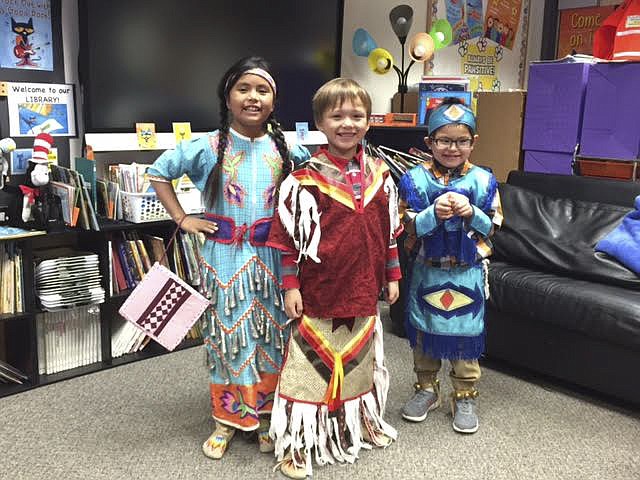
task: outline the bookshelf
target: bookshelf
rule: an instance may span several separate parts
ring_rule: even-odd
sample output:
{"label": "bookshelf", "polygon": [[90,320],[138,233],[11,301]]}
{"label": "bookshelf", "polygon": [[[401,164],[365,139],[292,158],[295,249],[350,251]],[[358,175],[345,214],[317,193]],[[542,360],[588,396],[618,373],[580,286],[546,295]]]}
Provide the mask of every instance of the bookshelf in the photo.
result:
{"label": "bookshelf", "polygon": [[[108,241],[111,235],[134,230],[148,232],[168,239],[175,227],[174,223],[168,220],[137,224],[121,221],[101,221],[101,231],[87,231],[74,228],[67,228],[63,231],[50,233],[46,235],[5,240],[0,237],[0,244],[11,241],[19,243],[23,253],[24,312],[0,314],[0,360],[8,363],[26,374],[29,379],[22,384],[0,383],[0,398],[60,381],[168,353],[163,347],[151,341],[144,350],[114,358],[111,349],[111,341],[113,321],[117,316],[117,311],[128,295],[129,291],[109,296],[109,270]],[[56,372],[51,374],[39,373],[37,329],[37,317],[41,312],[36,301],[33,261],[33,252],[60,247],[69,247],[98,254],[102,285],[106,293],[105,302],[99,305],[100,311],[99,315],[101,348],[101,360],[89,364]],[[199,340],[185,339],[178,349],[187,348],[202,344]]]}

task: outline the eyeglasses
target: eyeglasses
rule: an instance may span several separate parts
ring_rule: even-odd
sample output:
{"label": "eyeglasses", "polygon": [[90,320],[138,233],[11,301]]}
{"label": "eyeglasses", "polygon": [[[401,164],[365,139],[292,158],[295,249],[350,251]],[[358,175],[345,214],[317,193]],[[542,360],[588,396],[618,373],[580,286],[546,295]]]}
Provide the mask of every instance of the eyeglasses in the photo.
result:
{"label": "eyeglasses", "polygon": [[473,143],[473,138],[460,138],[455,140],[447,138],[434,138],[433,143],[439,148],[451,148],[454,144],[459,149],[466,149],[470,148]]}

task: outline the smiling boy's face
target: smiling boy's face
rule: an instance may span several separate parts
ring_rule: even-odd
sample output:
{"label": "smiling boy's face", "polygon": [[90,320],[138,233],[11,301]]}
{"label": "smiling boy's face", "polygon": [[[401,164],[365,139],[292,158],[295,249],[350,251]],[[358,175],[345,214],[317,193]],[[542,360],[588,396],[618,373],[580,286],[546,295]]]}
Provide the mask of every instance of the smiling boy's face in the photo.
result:
{"label": "smiling boy's face", "polygon": [[335,105],[324,112],[321,119],[317,122],[316,127],[327,136],[329,153],[337,157],[350,159],[354,157],[358,146],[364,137],[369,128],[366,108],[361,101],[347,99],[340,105]]}
{"label": "smiling boy's face", "polygon": [[473,145],[478,136],[472,135],[468,127],[463,124],[452,123],[441,127],[435,131],[433,137],[426,137],[425,141],[427,145],[432,151],[434,157],[441,165],[449,169],[455,168],[465,163],[469,159],[473,149]]}

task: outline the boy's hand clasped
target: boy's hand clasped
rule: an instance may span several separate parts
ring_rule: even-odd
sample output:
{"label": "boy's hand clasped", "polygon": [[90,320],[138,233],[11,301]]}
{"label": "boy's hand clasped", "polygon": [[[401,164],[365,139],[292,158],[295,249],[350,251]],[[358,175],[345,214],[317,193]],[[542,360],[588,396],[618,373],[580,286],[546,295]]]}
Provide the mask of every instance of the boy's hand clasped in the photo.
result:
{"label": "boy's hand clasped", "polygon": [[435,205],[435,214],[438,219],[443,221],[451,218],[455,216],[459,216],[463,218],[470,218],[473,214],[473,210],[468,198],[461,194],[454,192],[449,192],[437,198]]}

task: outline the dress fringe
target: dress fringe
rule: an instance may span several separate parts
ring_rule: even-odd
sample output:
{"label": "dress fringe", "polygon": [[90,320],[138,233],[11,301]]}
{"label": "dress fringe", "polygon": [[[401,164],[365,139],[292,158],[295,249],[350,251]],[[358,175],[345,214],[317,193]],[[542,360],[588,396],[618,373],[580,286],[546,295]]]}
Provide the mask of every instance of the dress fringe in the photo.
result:
{"label": "dress fringe", "polygon": [[[279,395],[279,389],[276,390],[271,419],[270,436],[275,442],[275,455],[280,463],[289,452],[295,465],[306,469],[307,475],[312,475],[312,456],[319,466],[337,463],[355,463],[361,449],[370,449],[374,446],[382,447],[390,444],[379,439],[384,436],[397,440],[397,431],[383,419],[389,385],[388,371],[384,365],[382,333],[382,327],[379,315],[376,322],[374,337],[375,358],[374,381],[374,390],[359,397],[345,402],[340,407],[340,411],[329,414],[328,405],[319,405],[286,400]],[[345,421],[345,431],[341,435],[338,417],[343,414]],[[300,459],[304,459],[304,464],[300,464]]]}

